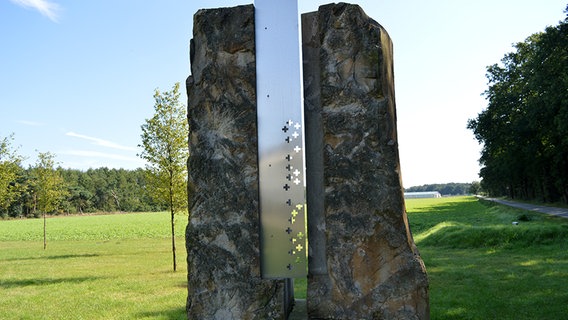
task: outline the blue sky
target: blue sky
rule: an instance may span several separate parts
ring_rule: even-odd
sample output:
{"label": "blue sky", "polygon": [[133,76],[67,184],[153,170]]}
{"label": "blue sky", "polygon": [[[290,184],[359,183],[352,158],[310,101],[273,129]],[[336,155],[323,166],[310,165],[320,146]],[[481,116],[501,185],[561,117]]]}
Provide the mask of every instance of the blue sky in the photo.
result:
{"label": "blue sky", "polygon": [[[19,152],[28,158],[26,165],[36,162],[37,152],[53,152],[62,167],[84,169],[101,167],[133,169],[145,165],[137,156],[141,124],[153,114],[153,89],[170,90],[176,81],[183,84],[190,71],[188,45],[192,32],[193,14],[199,9],[249,4],[253,1],[209,1],[59,0],[0,0],[0,138],[14,133]],[[466,126],[467,120],[474,117],[487,105],[481,94],[487,87],[485,76],[486,66],[499,62],[503,55],[513,50],[511,45],[564,19],[567,0],[478,0],[474,1],[458,0],[370,0],[350,2],[359,5],[388,31],[394,43],[395,84],[398,120],[399,146],[404,187],[431,183],[478,181],[479,146]],[[329,1],[301,1],[300,12],[313,11]]]}

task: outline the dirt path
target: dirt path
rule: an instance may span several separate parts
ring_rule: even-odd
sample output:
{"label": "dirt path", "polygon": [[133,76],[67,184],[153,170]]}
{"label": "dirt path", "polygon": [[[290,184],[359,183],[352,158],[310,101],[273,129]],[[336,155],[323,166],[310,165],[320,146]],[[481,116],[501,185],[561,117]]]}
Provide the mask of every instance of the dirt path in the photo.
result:
{"label": "dirt path", "polygon": [[568,218],[568,209],[563,208],[535,205],[499,199],[482,197],[482,199],[513,207],[522,209],[530,211],[534,211],[547,214],[558,216],[565,218]]}

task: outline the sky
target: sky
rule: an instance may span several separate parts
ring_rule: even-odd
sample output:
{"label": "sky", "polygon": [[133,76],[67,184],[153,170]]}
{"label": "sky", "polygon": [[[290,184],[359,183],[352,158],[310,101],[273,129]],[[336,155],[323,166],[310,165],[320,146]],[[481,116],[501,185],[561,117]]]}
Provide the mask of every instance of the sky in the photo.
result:
{"label": "sky", "polygon": [[[153,90],[169,91],[177,81],[183,85],[190,72],[189,57],[189,41],[192,36],[193,14],[200,9],[232,6],[254,3],[250,1],[193,0],[189,1],[83,0],[0,0],[0,139],[14,134],[13,145],[26,159],[25,166],[35,163],[38,152],[52,152],[61,167],[85,170],[100,167],[132,169],[144,166],[144,162],[138,157],[141,131],[140,126],[153,114]],[[401,172],[404,187],[435,183],[478,181],[480,146],[466,127],[468,119],[474,118],[488,105],[482,94],[487,88],[486,67],[499,62],[505,54],[514,50],[512,44],[523,41],[530,35],[555,25],[565,18],[566,0],[368,0],[349,2],[361,6],[364,11],[386,29],[394,43],[394,68]],[[314,11],[329,1],[299,1],[299,13]],[[186,102],[185,89],[181,100]]]}

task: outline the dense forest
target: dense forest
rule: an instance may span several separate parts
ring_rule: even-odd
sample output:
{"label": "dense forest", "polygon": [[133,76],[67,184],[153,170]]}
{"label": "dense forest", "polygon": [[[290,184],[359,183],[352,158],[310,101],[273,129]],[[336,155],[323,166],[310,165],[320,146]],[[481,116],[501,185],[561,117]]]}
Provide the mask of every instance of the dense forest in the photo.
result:
{"label": "dense forest", "polygon": [[507,196],[514,199],[537,200],[548,202],[568,202],[568,17],[558,25],[547,27],[544,32],[533,34],[524,41],[515,45],[516,51],[505,55],[500,64],[489,66],[487,70],[488,88],[484,94],[488,102],[488,107],[475,118],[469,120],[468,125],[483,148],[479,161],[482,166],[480,172],[482,189],[493,196]]}
{"label": "dense forest", "polygon": [[433,184],[427,184],[419,186],[415,186],[411,187],[405,189],[405,192],[417,192],[438,191],[441,195],[445,196],[452,195],[458,195],[475,194],[479,192],[479,185],[478,181],[473,183],[455,183]]}
{"label": "dense forest", "polygon": [[[102,212],[117,212],[121,211],[128,212],[155,211],[166,210],[165,206],[156,204],[146,191],[148,175],[143,169],[130,170],[120,169],[110,169],[104,168],[90,169],[86,171],[58,168],[53,170],[63,178],[63,197],[55,209],[47,213],[54,214],[68,214]],[[30,217],[39,216],[41,211],[37,209],[37,205],[34,200],[37,191],[34,180],[34,168],[21,169],[18,180],[12,185],[17,185],[21,191],[8,208],[0,209],[0,216],[19,217]]]}

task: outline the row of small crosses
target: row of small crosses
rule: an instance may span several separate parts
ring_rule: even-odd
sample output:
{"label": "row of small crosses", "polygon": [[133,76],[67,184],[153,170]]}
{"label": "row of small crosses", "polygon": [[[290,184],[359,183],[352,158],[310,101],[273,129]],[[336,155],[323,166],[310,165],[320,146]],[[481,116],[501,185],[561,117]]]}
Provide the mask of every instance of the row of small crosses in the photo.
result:
{"label": "row of small crosses", "polygon": [[[298,185],[302,182],[299,178],[301,173],[298,169],[294,169],[289,162],[294,158],[290,153],[285,158],[288,162],[286,168],[289,173],[287,175],[285,179]],[[301,127],[300,123],[295,123],[291,120],[288,120],[281,130],[286,134],[292,127],[296,129],[292,134],[293,135],[285,137],[285,142],[289,144],[293,140],[297,139],[300,135],[298,131]],[[297,239],[291,235],[290,240],[292,246],[288,253],[289,255],[293,256],[304,249],[301,243],[296,244],[297,241],[303,239],[305,235],[301,231],[296,235]],[[288,220],[291,226],[295,223],[296,217],[304,206],[301,204],[297,204],[291,212]],[[290,226],[284,231],[290,235],[294,232]],[[297,144],[293,150],[295,153],[299,153],[301,149]],[[287,183],[282,187],[286,191],[290,190],[291,186]],[[294,263],[301,263],[301,258],[297,256]],[[292,270],[294,265],[288,264],[286,269]],[[286,203],[290,206],[293,204],[290,198]]]}

